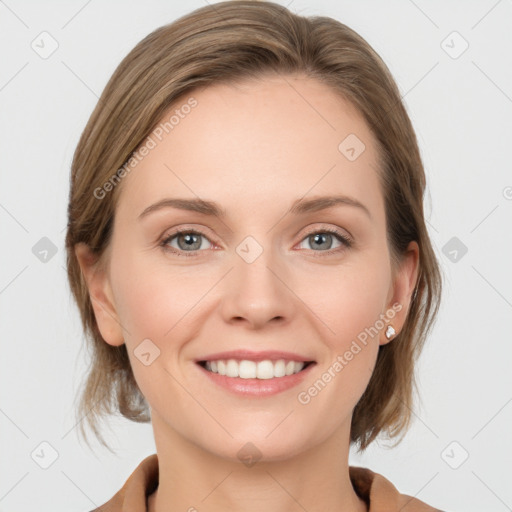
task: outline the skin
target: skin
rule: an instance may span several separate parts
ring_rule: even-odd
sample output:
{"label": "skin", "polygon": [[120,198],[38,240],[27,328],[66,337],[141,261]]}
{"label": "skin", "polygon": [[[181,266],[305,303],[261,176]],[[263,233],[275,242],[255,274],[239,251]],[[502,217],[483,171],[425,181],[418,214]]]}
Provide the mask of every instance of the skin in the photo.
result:
{"label": "skin", "polygon": [[[289,512],[313,510],[363,511],[367,509],[350,484],[348,466],[351,413],[369,383],[380,345],[388,343],[383,329],[305,406],[296,399],[299,392],[308,389],[350,346],[354,339],[396,304],[403,306],[390,322],[398,333],[404,324],[418,272],[418,244],[411,242],[399,268],[393,273],[386,234],[384,200],[377,174],[378,162],[375,139],[357,110],[325,85],[305,76],[296,75],[206,87],[191,94],[199,103],[123,180],[106,267],[95,266],[89,249],[80,243],[75,249],[90,292],[98,325],[105,342],[115,346],[126,343],[135,378],[150,406],[159,464],[159,488],[149,497],[149,511],[185,511],[193,507],[203,511]],[[255,350],[286,350],[305,355],[318,363],[302,385],[270,397],[239,397],[211,383],[193,361],[199,356],[240,348]],[[148,206],[166,197],[200,198],[217,202],[228,214],[223,220],[200,213],[166,207],[138,220],[138,215]],[[295,200],[337,194],[350,196],[367,206],[370,216],[361,208],[345,205],[299,215],[285,214]],[[187,257],[167,252],[159,245],[177,226],[201,230],[205,234],[195,256]],[[367,146],[355,161],[349,161],[337,147],[352,132]],[[264,251],[253,263],[247,263],[235,250],[248,235],[254,238]],[[148,337],[161,353],[149,366],[142,365],[133,352]],[[308,234],[332,227],[355,241],[350,249],[328,233],[318,247]],[[236,453],[249,441],[261,452],[261,459],[250,468],[241,462]],[[186,252],[182,235],[167,244]]]}

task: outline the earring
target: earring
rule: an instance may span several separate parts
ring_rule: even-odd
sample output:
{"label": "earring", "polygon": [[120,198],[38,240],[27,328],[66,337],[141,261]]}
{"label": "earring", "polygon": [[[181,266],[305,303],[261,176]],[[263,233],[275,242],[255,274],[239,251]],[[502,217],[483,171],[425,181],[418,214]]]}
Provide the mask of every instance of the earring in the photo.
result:
{"label": "earring", "polygon": [[385,333],[387,339],[390,340],[396,335],[396,332],[394,328],[390,325],[389,325],[386,330]]}

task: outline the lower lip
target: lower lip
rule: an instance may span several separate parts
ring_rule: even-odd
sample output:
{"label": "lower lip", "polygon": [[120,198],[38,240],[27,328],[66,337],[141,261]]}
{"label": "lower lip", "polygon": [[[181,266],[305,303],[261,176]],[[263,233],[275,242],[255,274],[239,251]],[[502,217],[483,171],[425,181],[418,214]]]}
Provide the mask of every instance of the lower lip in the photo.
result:
{"label": "lower lip", "polygon": [[271,396],[287,390],[299,384],[304,380],[316,363],[311,364],[303,370],[295,374],[287,376],[268,379],[258,379],[254,378],[248,379],[244,379],[237,377],[230,377],[211,372],[207,370],[200,365],[196,363],[200,370],[216,384],[238,395],[259,396]]}

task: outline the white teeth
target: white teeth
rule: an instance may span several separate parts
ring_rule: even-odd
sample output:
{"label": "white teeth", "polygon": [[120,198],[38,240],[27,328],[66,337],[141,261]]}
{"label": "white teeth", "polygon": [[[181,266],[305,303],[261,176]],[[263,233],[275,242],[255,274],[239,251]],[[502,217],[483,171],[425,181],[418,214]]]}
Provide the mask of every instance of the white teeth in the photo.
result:
{"label": "white teeth", "polygon": [[257,363],[247,360],[243,360],[238,363],[239,369],[239,377],[247,379],[250,378],[257,378]]}
{"label": "white teeth", "polygon": [[231,359],[227,361],[226,366],[226,375],[229,377],[238,377],[239,375],[239,370],[238,365],[235,360]]}
{"label": "white teeth", "polygon": [[230,377],[239,377],[245,379],[257,378],[260,379],[269,379],[292,375],[302,370],[305,366],[305,362],[286,361],[281,359],[277,361],[265,360],[257,362],[248,360],[242,360],[228,359],[230,360],[207,361],[205,367],[211,372]]}
{"label": "white teeth", "polygon": [[273,372],[275,377],[282,377],[286,375],[285,368],[285,361],[283,360],[279,360],[274,363],[274,367]]}
{"label": "white teeth", "polygon": [[286,369],[285,367],[286,374],[287,376],[293,374],[295,371],[295,362],[291,361],[290,361],[286,363]]}
{"label": "white teeth", "polygon": [[270,379],[274,377],[274,366],[271,360],[265,360],[263,361],[258,362],[257,367],[257,373],[256,377],[259,379]]}

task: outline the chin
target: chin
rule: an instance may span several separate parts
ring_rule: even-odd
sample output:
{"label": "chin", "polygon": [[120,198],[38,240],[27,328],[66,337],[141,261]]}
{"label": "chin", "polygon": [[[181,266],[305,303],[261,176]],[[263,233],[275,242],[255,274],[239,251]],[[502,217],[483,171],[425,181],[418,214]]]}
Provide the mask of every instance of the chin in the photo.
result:
{"label": "chin", "polygon": [[234,462],[241,462],[250,467],[256,463],[288,460],[289,459],[308,449],[312,439],[305,439],[304,435],[304,431],[296,436],[290,434],[289,429],[284,429],[279,435],[276,431],[268,435],[277,423],[273,423],[275,424],[264,432],[254,432],[254,428],[249,428],[245,433],[240,431],[236,432],[230,430],[234,438],[213,439],[209,438],[206,445],[201,445],[208,451],[215,455],[227,460]]}

